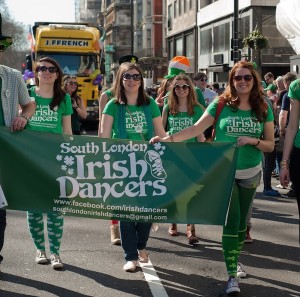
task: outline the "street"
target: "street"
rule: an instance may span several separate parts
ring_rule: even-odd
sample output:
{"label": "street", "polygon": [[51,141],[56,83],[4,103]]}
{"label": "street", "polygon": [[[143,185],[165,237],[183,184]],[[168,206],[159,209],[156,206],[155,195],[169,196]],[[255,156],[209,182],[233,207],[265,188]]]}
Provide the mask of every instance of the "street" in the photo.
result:
{"label": "street", "polygon": [[[156,232],[152,232],[148,244],[148,249],[151,263],[145,264],[134,273],[125,273],[122,269],[124,262],[122,247],[110,245],[109,221],[71,217],[65,217],[65,223],[61,254],[64,267],[62,271],[54,271],[50,265],[36,265],[35,260],[35,249],[28,230],[25,212],[9,210],[5,244],[3,252],[4,260],[1,265],[0,284],[0,296],[6,297],[29,296],[60,296],[64,297],[103,296],[107,297],[118,296],[122,297],[131,296],[155,297],[226,296],[224,292],[227,278],[220,244],[221,236],[221,226],[196,225],[196,233],[200,238],[199,244],[189,247],[185,234],[185,225],[179,225],[180,235],[174,238],[167,235],[168,224],[161,224]],[[292,198],[275,198],[262,196],[260,185],[254,204],[251,234],[255,242],[245,245],[240,260],[245,266],[248,277],[240,281],[241,297],[254,297],[268,296],[272,297],[291,296],[300,296],[300,259],[296,200]],[[276,179],[272,178],[273,188],[277,183]],[[279,190],[284,194],[288,190]]]}

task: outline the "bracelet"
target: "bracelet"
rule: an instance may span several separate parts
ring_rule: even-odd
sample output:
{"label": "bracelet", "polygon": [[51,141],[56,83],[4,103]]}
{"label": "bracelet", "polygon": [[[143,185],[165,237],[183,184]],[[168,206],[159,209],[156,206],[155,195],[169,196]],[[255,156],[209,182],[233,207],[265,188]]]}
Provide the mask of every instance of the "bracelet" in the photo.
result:
{"label": "bracelet", "polygon": [[257,139],[257,143],[253,146],[257,147],[260,143],[260,139]]}
{"label": "bracelet", "polygon": [[21,114],[20,117],[22,117],[26,119],[28,122],[30,119],[30,117],[24,114]]}
{"label": "bracelet", "polygon": [[169,138],[171,142],[174,142],[173,135],[169,135]]}
{"label": "bracelet", "polygon": [[282,160],[280,163],[280,168],[284,169],[288,169],[289,167],[289,160]]}

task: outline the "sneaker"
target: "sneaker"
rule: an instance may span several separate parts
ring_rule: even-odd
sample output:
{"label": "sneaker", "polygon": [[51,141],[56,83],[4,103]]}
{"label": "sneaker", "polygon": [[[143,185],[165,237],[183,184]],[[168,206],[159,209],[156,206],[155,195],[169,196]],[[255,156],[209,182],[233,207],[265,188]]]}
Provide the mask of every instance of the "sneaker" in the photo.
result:
{"label": "sneaker", "polygon": [[286,189],[286,187],[281,185],[282,184],[279,184],[275,186],[277,187],[275,188]]}
{"label": "sneaker", "polygon": [[247,243],[252,243],[253,242],[253,238],[252,240],[250,233],[250,229],[251,228],[247,227],[246,234],[244,242]]}
{"label": "sneaker", "polygon": [[227,285],[226,292],[227,294],[235,292],[240,292],[238,281],[238,279],[234,277],[230,276],[228,280]]}
{"label": "sneaker", "polygon": [[282,194],[282,197],[289,198],[295,198],[296,196],[295,195],[295,191],[291,189],[290,191],[285,194]]}
{"label": "sneaker", "polygon": [[276,197],[280,197],[282,195],[276,190],[273,189],[269,190],[264,190],[263,193],[264,196]]}
{"label": "sneaker", "polygon": [[242,263],[238,262],[237,269],[237,277],[240,278],[245,278],[247,275],[245,271],[244,267]]}
{"label": "sneaker", "polygon": [[57,254],[51,254],[50,257],[51,265],[53,269],[58,269],[63,268],[63,264],[60,258]]}
{"label": "sneaker", "polygon": [[46,255],[46,252],[41,250],[37,250],[36,255],[35,262],[38,264],[44,264],[48,262]]}
{"label": "sneaker", "polygon": [[127,272],[134,272],[136,269],[137,265],[137,261],[127,261],[125,265],[123,266],[123,270]]}
{"label": "sneaker", "polygon": [[148,253],[147,253],[145,249],[141,250],[138,251],[139,255],[139,262],[146,263],[149,261]]}

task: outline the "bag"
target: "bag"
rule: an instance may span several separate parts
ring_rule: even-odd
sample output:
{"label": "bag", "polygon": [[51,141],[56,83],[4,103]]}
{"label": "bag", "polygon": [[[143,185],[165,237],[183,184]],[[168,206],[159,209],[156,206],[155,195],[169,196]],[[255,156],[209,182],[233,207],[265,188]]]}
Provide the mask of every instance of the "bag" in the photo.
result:
{"label": "bag", "polygon": [[218,120],[219,116],[223,109],[226,103],[225,104],[225,100],[221,99],[220,98],[217,104],[217,106],[215,118],[214,122],[212,126],[213,129],[212,130],[211,137],[207,138],[205,142],[212,142],[215,138],[215,134],[216,134],[215,130],[215,126]]}

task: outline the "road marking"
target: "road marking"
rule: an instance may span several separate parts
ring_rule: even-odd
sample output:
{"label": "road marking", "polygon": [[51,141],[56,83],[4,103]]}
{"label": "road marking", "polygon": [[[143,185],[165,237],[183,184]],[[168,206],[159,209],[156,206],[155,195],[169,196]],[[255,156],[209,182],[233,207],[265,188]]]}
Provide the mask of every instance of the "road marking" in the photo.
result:
{"label": "road marking", "polygon": [[150,260],[146,263],[143,263],[139,262],[139,264],[142,270],[145,277],[145,279],[148,283],[153,296],[154,297],[168,297],[168,295],[159,278],[153,266],[151,261]]}

